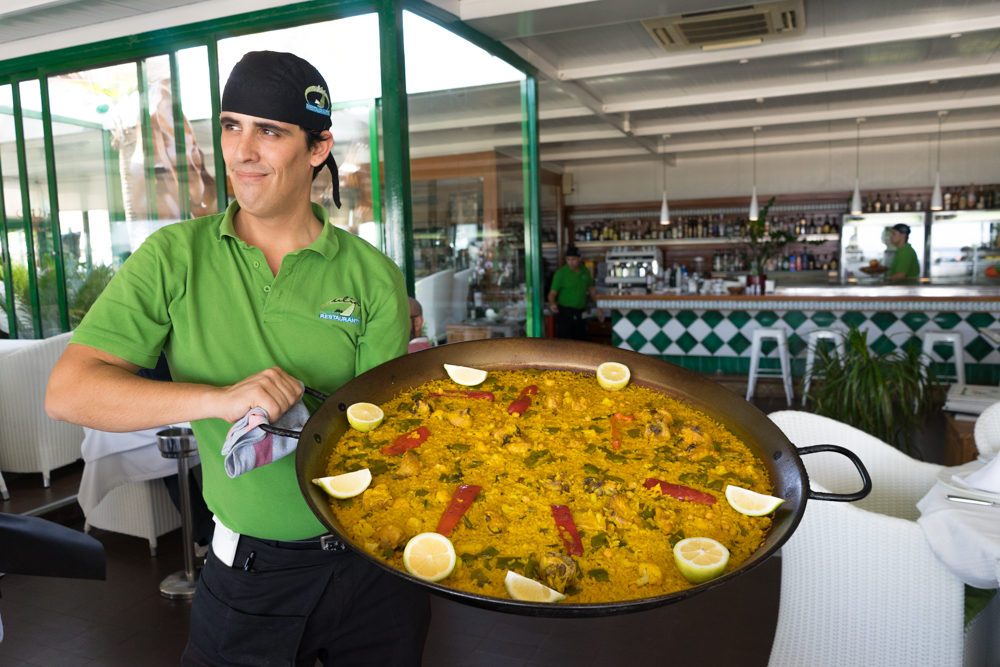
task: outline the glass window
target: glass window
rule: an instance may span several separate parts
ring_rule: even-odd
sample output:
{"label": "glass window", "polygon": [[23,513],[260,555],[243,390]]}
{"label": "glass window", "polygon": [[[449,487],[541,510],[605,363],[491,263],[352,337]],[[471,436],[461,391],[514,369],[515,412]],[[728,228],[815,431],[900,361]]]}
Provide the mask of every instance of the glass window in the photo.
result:
{"label": "glass window", "polygon": [[[24,219],[17,154],[13,108],[13,95],[11,85],[2,85],[0,89],[0,172],[2,180],[4,207],[3,211],[7,243],[0,279],[12,274],[9,285],[5,282],[0,303],[0,332],[10,337],[33,338],[32,303],[29,292],[27,243],[24,228]],[[8,296],[13,299],[14,313],[7,313]]]}
{"label": "glass window", "polygon": [[46,337],[60,333],[58,273],[56,269],[57,254],[54,239],[45,155],[40,82],[36,79],[18,83],[20,93],[27,174],[28,195],[30,210],[24,213],[22,220],[30,221],[31,234],[33,238],[34,260],[38,302],[38,314],[41,324],[41,337]]}
{"label": "glass window", "polygon": [[409,13],[403,13],[410,128],[413,213],[415,293],[424,313],[423,333],[433,341],[524,335],[526,318],[524,228],[524,189],[522,151],[521,85],[523,73],[433,23]]}
{"label": "glass window", "polygon": [[325,78],[331,89],[329,93],[334,109],[331,115],[334,142],[333,155],[339,167],[339,184],[342,207],[338,210],[332,200],[332,176],[327,168],[317,174],[310,197],[326,209],[332,223],[364,238],[381,249],[381,220],[376,217],[379,193],[372,179],[371,124],[373,101],[381,95],[378,17],[374,13],[360,16],[225,39],[218,42],[220,82],[222,90],[235,64],[249,51],[266,50],[294,53],[313,64]]}
{"label": "glass window", "polygon": [[202,46],[178,51],[176,55],[181,103],[184,120],[185,132],[184,140],[187,157],[186,169],[189,195],[188,211],[192,218],[219,213],[217,194],[214,155],[212,107],[207,47]]}

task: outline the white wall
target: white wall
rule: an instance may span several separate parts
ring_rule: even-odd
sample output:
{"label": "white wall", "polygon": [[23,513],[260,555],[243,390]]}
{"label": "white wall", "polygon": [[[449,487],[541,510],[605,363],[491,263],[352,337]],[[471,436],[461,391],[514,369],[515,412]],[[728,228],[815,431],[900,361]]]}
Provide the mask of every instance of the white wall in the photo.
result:
{"label": "white wall", "polygon": [[[793,151],[757,152],[757,183],[759,195],[845,191],[853,190],[855,173],[855,147],[839,147]],[[566,165],[566,171],[574,176],[574,192],[565,202],[572,205],[660,200],[663,186],[663,162],[655,158],[649,161],[612,162],[590,165]],[[675,166],[667,166],[667,193],[670,200],[739,196],[749,196],[752,188],[752,153],[733,155],[685,158],[679,155]],[[933,186],[936,161],[935,141],[862,145],[860,186],[862,191]],[[975,183],[1000,183],[1000,136],[978,136],[943,141],[941,155],[942,186]]]}

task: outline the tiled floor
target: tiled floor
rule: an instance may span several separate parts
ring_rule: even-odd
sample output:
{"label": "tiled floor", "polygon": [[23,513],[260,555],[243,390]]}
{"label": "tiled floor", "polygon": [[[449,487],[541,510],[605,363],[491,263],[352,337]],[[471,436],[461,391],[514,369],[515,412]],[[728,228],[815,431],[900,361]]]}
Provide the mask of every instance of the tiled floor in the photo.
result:
{"label": "tiled floor", "polygon": [[[777,620],[781,559],[774,558],[729,584],[668,607],[632,615],[592,619],[542,619],[507,615],[468,607],[435,597],[434,616],[424,656],[427,667],[455,667],[464,665],[573,667],[657,664],[690,661],[704,667],[717,665],[766,666]],[[179,530],[160,538],[160,556],[151,559],[146,541],[95,529],[92,534],[104,544],[108,559],[108,581],[100,582],[9,575],[0,581],[0,609],[6,636],[0,647],[0,667],[146,667],[175,666],[187,640],[190,604],[160,599],[157,584],[165,575],[182,568]],[[8,475],[13,500],[0,505],[0,511],[19,513],[71,495],[79,483],[80,465],[54,472],[52,489],[42,490],[40,475]],[[927,460],[941,461],[944,424],[936,417],[918,440]],[[787,408],[784,397],[765,390],[760,392],[754,403],[766,413]]]}

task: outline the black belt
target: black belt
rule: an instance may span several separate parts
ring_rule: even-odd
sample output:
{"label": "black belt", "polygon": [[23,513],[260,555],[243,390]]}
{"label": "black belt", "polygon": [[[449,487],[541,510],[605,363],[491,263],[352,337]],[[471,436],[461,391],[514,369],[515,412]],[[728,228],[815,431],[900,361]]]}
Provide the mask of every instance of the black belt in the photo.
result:
{"label": "black belt", "polygon": [[318,550],[340,552],[346,551],[348,547],[343,541],[336,537],[330,534],[304,540],[292,541],[286,541],[266,540],[246,535],[242,536],[273,547],[294,550]]}

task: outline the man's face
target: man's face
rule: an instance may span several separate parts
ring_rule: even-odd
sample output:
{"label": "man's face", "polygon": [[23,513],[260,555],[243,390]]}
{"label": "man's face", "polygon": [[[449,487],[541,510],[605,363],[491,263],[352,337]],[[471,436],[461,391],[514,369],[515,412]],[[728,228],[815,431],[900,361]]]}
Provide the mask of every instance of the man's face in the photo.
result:
{"label": "man's face", "polygon": [[308,148],[306,134],[299,126],[232,112],[223,112],[220,119],[222,130],[222,151],[237,199],[242,209],[261,217],[278,215],[287,210],[289,203],[308,195],[314,168],[323,163],[332,145],[332,137],[317,143],[312,149]]}
{"label": "man's face", "polygon": [[905,244],[907,240],[908,236],[894,229],[890,230],[890,242],[893,246],[898,248]]}
{"label": "man's face", "polygon": [[570,269],[574,271],[577,271],[580,265],[581,259],[579,256],[566,256],[566,262]]}

